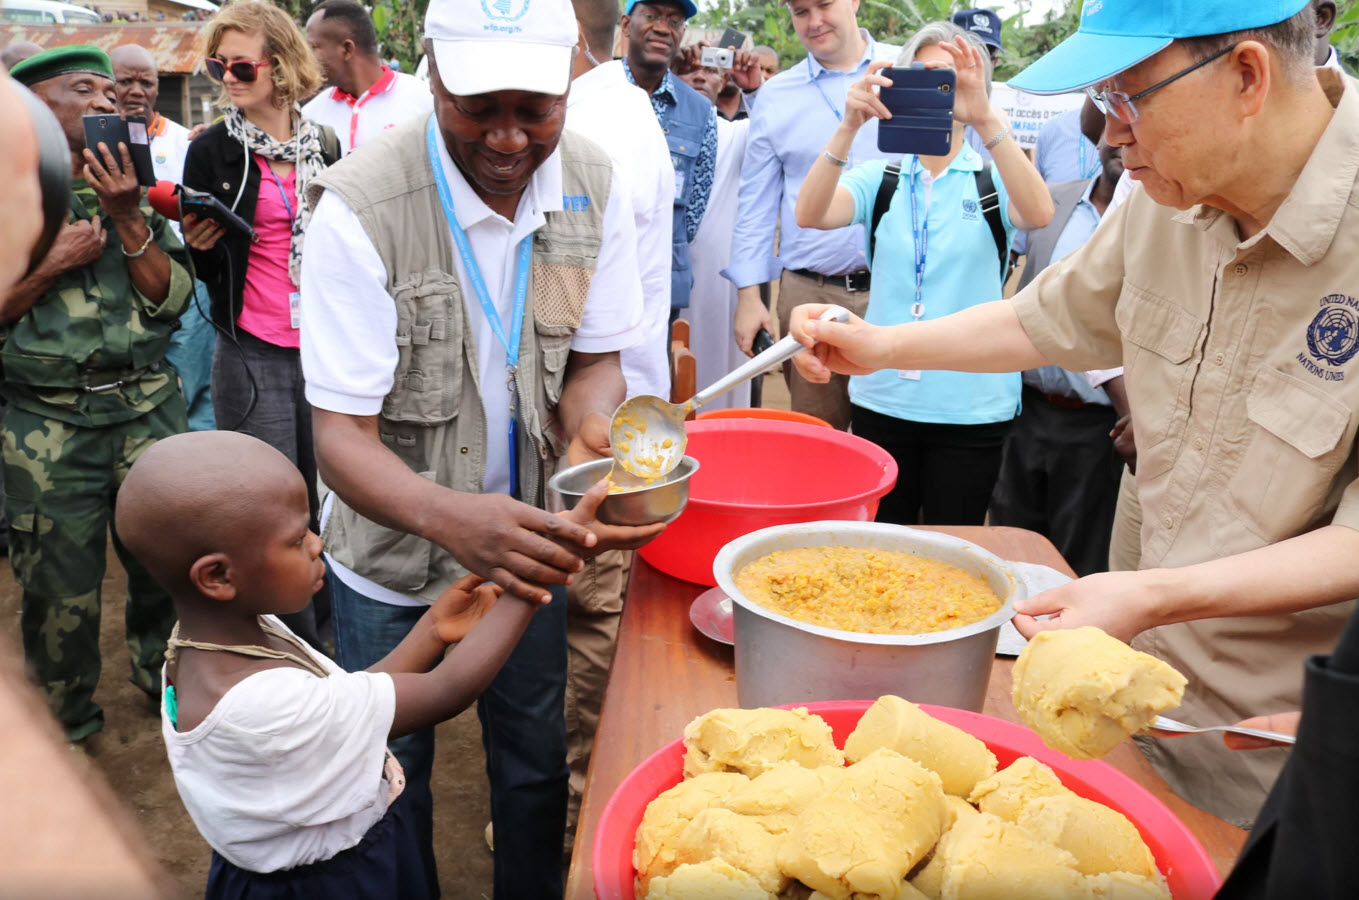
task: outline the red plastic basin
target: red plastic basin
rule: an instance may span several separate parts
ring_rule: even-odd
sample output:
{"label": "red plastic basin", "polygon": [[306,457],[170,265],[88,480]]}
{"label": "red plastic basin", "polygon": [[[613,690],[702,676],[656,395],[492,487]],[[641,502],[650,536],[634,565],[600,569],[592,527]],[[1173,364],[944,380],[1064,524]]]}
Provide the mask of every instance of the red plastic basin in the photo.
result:
{"label": "red plastic basin", "polygon": [[[1050,766],[1068,788],[1081,796],[1106,805],[1124,814],[1136,825],[1167,880],[1174,900],[1210,900],[1222,882],[1212,861],[1193,833],[1156,797],[1112,766],[1097,760],[1074,760],[1046,747],[1033,732],[1017,724],[973,712],[921,704],[930,715],[969,732],[987,744],[1003,769],[1019,756],[1029,755]],[[619,786],[603,810],[596,831],[592,859],[596,897],[602,900],[633,900],[635,871],[632,860],[636,832],[648,802],[682,780],[684,748],[679,738],[646,759]],[[807,710],[821,716],[831,726],[836,744],[841,747],[871,702],[862,700],[806,703]]]}
{"label": "red plastic basin", "polygon": [[823,419],[804,413],[773,408],[755,407],[732,407],[699,412],[696,417],[699,421],[714,419],[754,419],[796,422],[830,428],[831,424]]}
{"label": "red plastic basin", "polygon": [[897,477],[897,465],[888,453],[867,440],[833,429],[796,422],[744,418],[716,419],[687,422],[688,453],[702,464],[691,480],[689,500],[685,510],[662,535],[639,551],[650,564],[671,575],[697,584],[716,585],[711,563],[719,550],[729,541],[756,530],[776,525],[823,520],[872,521],[880,499],[892,488]]}

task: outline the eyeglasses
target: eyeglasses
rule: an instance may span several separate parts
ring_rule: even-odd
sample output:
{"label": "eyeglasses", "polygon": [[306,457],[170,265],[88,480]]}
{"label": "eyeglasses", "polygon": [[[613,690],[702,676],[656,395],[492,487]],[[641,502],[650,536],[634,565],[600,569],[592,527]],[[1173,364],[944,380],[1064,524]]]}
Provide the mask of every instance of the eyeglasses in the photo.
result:
{"label": "eyeglasses", "polygon": [[668,27],[675,31],[680,31],[684,29],[687,19],[681,14],[662,15],[648,11],[637,11],[636,17],[645,25],[649,26],[664,21]]}
{"label": "eyeglasses", "polygon": [[257,81],[259,68],[272,65],[273,60],[239,60],[229,63],[216,57],[208,57],[204,63],[207,74],[212,79],[219,82],[223,81],[225,73],[229,71],[238,82],[251,83]]}
{"label": "eyeglasses", "polygon": [[1087,87],[1086,92],[1103,113],[1111,113],[1122,122],[1130,124],[1138,120],[1138,113],[1134,103],[1186,75],[1231,52],[1238,45],[1232,44],[1178,72],[1150,87],[1131,96],[1121,91],[1098,91],[1093,87]]}

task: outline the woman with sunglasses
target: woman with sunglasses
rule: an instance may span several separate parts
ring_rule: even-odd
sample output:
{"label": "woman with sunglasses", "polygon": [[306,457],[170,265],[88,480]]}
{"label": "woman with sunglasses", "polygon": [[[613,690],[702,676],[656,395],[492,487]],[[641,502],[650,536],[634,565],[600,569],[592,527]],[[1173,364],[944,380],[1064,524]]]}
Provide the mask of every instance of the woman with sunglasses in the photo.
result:
{"label": "woman with sunglasses", "polygon": [[[184,236],[200,278],[208,285],[219,338],[213,360],[211,386],[217,427],[252,434],[284,453],[304,474],[316,515],[315,468],[309,407],[304,398],[299,352],[300,308],[298,286],[300,256],[311,209],[306,196],[306,185],[339,157],[339,144],[333,131],[301,116],[299,104],[322,85],[321,71],[302,32],[285,12],[268,2],[241,0],[223,7],[208,23],[206,71],[222,87],[218,100],[226,115],[190,144],[183,177],[186,187],[210,193],[253,227],[254,236],[227,229],[212,220],[185,215]],[[288,623],[310,640],[316,633],[305,621]]]}

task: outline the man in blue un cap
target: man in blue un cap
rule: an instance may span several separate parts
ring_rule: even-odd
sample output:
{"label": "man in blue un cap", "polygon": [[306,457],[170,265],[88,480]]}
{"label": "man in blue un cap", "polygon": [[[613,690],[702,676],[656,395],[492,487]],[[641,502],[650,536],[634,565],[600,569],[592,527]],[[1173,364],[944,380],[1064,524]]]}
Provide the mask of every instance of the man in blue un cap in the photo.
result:
{"label": "man in blue un cap", "polygon": [[976,35],[986,46],[994,67],[998,63],[1002,48],[1002,18],[991,9],[964,9],[953,14],[952,21],[961,28]]}
{"label": "man in blue un cap", "polygon": [[[1086,89],[1106,111],[1106,141],[1117,147],[1139,190],[1104,220],[1093,238],[1015,296],[937,320],[883,327],[815,322],[821,306],[795,310],[790,331],[816,350],[796,359],[809,380],[886,368],[1009,371],[1055,363],[1074,371],[1124,366],[1138,453],[1137,488],[1144,514],[1140,570],[1092,575],[1016,604],[1021,632],[1094,625],[1171,663],[1190,679],[1177,719],[1204,726],[1300,708],[1304,660],[1333,650],[1359,590],[1359,465],[1359,203],[1359,81],[1313,65],[1315,12],[1305,0],[1087,0],[1079,30],[1010,82],[1015,88],[1048,95]],[[1246,827],[1254,820],[1287,755],[1279,749],[1240,753],[1201,737],[1139,742],[1143,751],[1179,794],[1209,812]],[[1359,773],[1359,736],[1353,728],[1335,749]]]}

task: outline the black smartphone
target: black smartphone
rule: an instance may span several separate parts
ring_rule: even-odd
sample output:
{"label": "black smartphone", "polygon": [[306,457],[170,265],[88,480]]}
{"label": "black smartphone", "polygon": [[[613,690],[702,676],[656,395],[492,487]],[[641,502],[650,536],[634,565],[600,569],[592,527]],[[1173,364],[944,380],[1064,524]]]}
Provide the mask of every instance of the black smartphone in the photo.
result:
{"label": "black smartphone", "polygon": [[956,79],[955,72],[948,68],[926,68],[920,63],[909,67],[884,69],[878,73],[891,80],[892,86],[880,88],[879,98],[891,113],[892,119],[879,120],[877,145],[880,152],[937,156],[947,155],[951,149]]}
{"label": "black smartphone", "polygon": [[727,25],[716,45],[721,48],[731,47],[737,50],[741,50],[747,38],[746,34]]}
{"label": "black smartphone", "polygon": [[143,186],[152,187],[157,183],[153,167],[145,116],[130,116],[125,119],[115,114],[94,114],[82,117],[86,146],[98,155],[98,143],[107,144],[116,161],[120,159],[118,148],[119,143],[127,144],[138,182]]}

